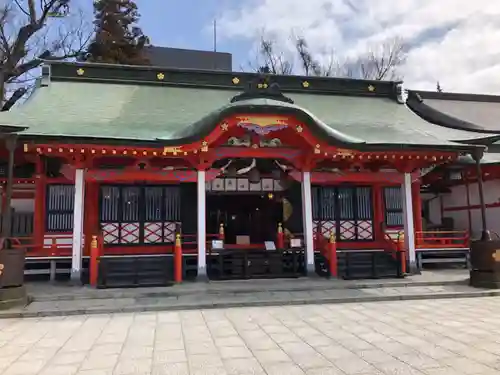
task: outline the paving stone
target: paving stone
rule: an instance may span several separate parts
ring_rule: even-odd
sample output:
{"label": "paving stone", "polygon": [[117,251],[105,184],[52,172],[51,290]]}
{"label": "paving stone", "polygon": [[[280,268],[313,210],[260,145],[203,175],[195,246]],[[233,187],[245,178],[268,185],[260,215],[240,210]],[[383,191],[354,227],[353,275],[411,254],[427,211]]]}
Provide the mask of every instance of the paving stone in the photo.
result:
{"label": "paving stone", "polygon": [[99,369],[114,368],[118,361],[119,355],[117,354],[109,354],[93,353],[86,357],[82,364],[81,369],[82,370]]}
{"label": "paving stone", "polygon": [[265,375],[265,371],[256,359],[250,358],[252,359],[238,359],[224,360],[224,364],[226,371],[228,375]]}
{"label": "paving stone", "polygon": [[42,359],[43,360],[21,361],[15,361],[4,371],[3,375],[27,375],[38,374],[43,367],[46,363],[46,361]]}
{"label": "paving stone", "polygon": [[257,350],[253,351],[253,354],[257,360],[261,363],[273,363],[286,362],[291,363],[292,361],[290,357],[281,349],[277,349],[273,350]]}
{"label": "paving stone", "polygon": [[184,350],[172,350],[170,351],[155,351],[153,355],[153,362],[158,364],[163,363],[185,363],[187,362],[187,358],[186,353]]}
{"label": "paving stone", "polygon": [[282,363],[273,363],[275,364],[264,365],[264,370],[266,371],[267,375],[305,375],[305,373],[301,368],[294,364]]}
{"label": "paving stone", "polygon": [[38,374],[43,375],[74,375],[77,373],[79,365],[51,365],[46,367]]}
{"label": "paving stone", "polygon": [[151,375],[190,375],[189,370],[187,363],[160,363],[158,364],[153,364],[151,372]]}
{"label": "paving stone", "polygon": [[150,374],[152,370],[152,359],[136,359],[134,360],[120,360],[117,364],[114,370],[113,375],[125,375]]}

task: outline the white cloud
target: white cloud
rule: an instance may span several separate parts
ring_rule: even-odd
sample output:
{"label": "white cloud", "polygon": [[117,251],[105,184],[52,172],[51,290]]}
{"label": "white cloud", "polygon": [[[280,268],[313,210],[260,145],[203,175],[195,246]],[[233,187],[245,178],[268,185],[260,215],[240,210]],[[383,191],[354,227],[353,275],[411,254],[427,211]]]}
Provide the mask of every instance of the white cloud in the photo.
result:
{"label": "white cloud", "polygon": [[225,13],[219,23],[221,37],[232,39],[244,39],[257,41],[263,34],[270,35],[288,52],[294,48],[290,40],[291,33],[304,36],[318,59],[323,59],[334,50],[341,56],[359,56],[370,46],[399,36],[411,44],[405,65],[401,68],[407,87],[434,90],[438,79],[445,91],[459,91],[483,93],[500,93],[500,2],[489,0],[301,0],[251,0],[242,4],[240,10]]}

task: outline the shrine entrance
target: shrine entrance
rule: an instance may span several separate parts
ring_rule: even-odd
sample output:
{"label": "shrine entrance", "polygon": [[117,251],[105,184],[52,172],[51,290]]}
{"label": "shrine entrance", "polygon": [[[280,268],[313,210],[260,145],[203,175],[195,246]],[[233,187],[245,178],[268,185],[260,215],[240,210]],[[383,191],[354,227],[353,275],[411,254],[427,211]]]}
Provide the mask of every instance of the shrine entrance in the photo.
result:
{"label": "shrine entrance", "polygon": [[207,225],[208,233],[217,233],[221,224],[224,226],[225,238],[225,244],[231,246],[263,245],[265,241],[276,241],[276,229],[278,225],[283,219],[283,211],[281,202],[277,199],[273,193],[262,194],[258,193],[207,194]]}
{"label": "shrine entrance", "polygon": [[284,216],[283,199],[288,189],[290,177],[285,173],[286,167],[278,161],[266,159],[227,159],[216,162],[216,166],[221,168],[222,174],[206,184],[207,234],[218,234],[222,225],[224,229],[225,248],[263,248],[266,241],[276,242],[278,224],[284,222]]}

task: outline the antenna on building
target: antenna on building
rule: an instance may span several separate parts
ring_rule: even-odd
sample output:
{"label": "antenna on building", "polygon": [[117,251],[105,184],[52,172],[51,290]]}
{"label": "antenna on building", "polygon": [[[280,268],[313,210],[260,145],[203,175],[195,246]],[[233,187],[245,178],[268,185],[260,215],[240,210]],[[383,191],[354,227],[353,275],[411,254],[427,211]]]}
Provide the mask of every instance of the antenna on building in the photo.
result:
{"label": "antenna on building", "polygon": [[213,49],[215,53],[217,50],[217,23],[216,19],[214,19],[213,24]]}

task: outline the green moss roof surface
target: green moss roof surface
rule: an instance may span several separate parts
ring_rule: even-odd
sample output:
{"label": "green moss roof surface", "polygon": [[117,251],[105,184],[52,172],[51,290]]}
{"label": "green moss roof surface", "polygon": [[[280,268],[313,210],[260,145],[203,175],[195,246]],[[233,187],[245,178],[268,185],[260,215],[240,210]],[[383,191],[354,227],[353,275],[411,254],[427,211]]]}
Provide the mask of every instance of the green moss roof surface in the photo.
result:
{"label": "green moss roof surface", "polygon": [[458,142],[486,138],[484,134],[445,128],[426,122],[403,105],[389,98],[344,96],[299,93],[286,95],[294,100],[295,105],[268,99],[254,99],[230,104],[230,100],[238,91],[223,89],[176,87],[157,85],[144,85],[95,83],[62,81],[50,83],[47,87],[39,87],[27,102],[7,112],[0,113],[0,125],[29,127],[23,134],[37,136],[85,137],[145,141],[160,140],[173,143],[193,137],[204,128],[210,127],[230,112],[260,109],[267,112],[278,111],[299,114],[322,134],[346,143],[423,146],[459,146]]}

